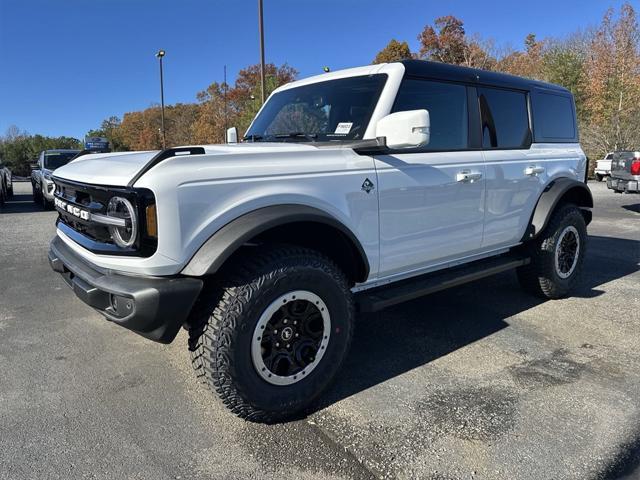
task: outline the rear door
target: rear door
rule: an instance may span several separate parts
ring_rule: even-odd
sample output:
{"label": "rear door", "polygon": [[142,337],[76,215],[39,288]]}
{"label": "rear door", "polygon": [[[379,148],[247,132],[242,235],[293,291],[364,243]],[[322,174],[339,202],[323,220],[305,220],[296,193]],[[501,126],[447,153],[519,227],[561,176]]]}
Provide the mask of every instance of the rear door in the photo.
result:
{"label": "rear door", "polygon": [[486,184],[487,188],[485,226],[483,241],[483,248],[498,248],[518,243],[525,231],[536,203],[546,183],[547,175],[543,152],[531,151],[532,133],[527,92],[523,91],[489,87],[478,87],[477,92],[480,109],[482,132],[482,145],[486,168]]}
{"label": "rear door", "polygon": [[470,148],[474,131],[479,133],[477,114],[474,123],[468,112],[474,112],[474,99],[469,94],[470,88],[461,84],[410,78],[404,78],[396,99],[392,112],[425,109],[429,111],[431,124],[430,141],[427,146],[417,149],[403,149],[388,154],[374,156],[378,176],[380,223],[380,277],[389,276],[401,272],[418,271],[452,259],[473,255],[481,247],[484,213],[485,170],[481,150]]}

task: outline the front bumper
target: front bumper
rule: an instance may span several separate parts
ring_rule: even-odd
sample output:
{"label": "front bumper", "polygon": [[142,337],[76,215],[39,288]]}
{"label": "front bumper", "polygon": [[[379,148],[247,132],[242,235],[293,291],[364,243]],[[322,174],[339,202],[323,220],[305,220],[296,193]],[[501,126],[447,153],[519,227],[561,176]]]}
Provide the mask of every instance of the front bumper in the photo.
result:
{"label": "front bumper", "polygon": [[640,180],[629,180],[609,177],[607,180],[607,188],[619,191],[634,192],[640,192]]}
{"label": "front bumper", "polygon": [[152,340],[163,343],[171,343],[187,318],[202,288],[203,283],[201,279],[182,277],[155,277],[129,276],[106,271],[99,271],[72,251],[57,235],[50,244],[49,261],[52,269],[61,274],[66,283],[71,287],[77,297],[103,315],[109,320]]}

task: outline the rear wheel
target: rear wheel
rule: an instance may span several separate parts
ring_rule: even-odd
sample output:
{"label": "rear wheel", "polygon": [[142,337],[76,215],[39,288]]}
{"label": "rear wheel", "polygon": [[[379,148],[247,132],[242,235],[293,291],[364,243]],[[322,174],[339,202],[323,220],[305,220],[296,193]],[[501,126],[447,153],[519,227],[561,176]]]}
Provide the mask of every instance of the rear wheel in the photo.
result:
{"label": "rear wheel", "polygon": [[540,236],[525,246],[531,259],[530,264],[518,268],[517,272],[520,283],[524,289],[541,297],[555,299],[564,297],[573,289],[580,277],[587,243],[587,233],[584,218],[578,207],[572,204],[566,204],[557,208],[553,214],[547,226]]}
{"label": "rear wheel", "polygon": [[598,182],[602,182],[604,177],[603,175],[595,173],[597,174],[595,174],[595,178]]}
{"label": "rear wheel", "polygon": [[346,277],[330,259],[315,251],[303,248],[284,246],[271,248],[235,264],[220,276],[223,280],[216,286],[209,286],[197,303],[191,318],[189,346],[192,353],[192,363],[197,376],[209,386],[236,415],[249,420],[269,423],[296,416],[306,409],[328,385],[338,371],[350,344],[353,326],[353,301]]}

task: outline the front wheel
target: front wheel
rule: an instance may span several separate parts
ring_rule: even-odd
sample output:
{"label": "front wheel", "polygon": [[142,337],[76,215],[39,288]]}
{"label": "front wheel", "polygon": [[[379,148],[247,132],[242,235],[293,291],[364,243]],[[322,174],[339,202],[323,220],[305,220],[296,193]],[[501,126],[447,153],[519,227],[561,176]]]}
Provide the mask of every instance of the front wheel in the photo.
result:
{"label": "front wheel", "polygon": [[301,413],[324,391],[339,369],[348,349],[352,336],[354,311],[352,295],[345,275],[330,259],[315,251],[304,248],[284,246],[269,248],[235,264],[221,275],[221,283],[206,290],[194,308],[190,322],[190,347],[194,371],[222,400],[225,405],[237,415],[248,420],[271,423],[293,417]]}
{"label": "front wheel", "polygon": [[525,246],[531,259],[530,264],[518,268],[517,272],[520,283],[524,289],[540,297],[554,299],[561,298],[569,294],[579,279],[581,273],[587,242],[587,234],[585,220],[579,208],[572,204],[566,204],[556,208],[547,226],[540,236]]}
{"label": "front wheel", "polygon": [[32,184],[32,198],[34,203],[37,204],[41,204],[40,197],[40,191],[38,187],[33,183]]}
{"label": "front wheel", "polygon": [[41,192],[40,193],[40,197],[41,203],[43,210],[47,211],[52,209],[53,208],[53,204],[46,197],[44,192],[44,188],[47,188],[43,186],[42,188],[43,188]]}
{"label": "front wheel", "polygon": [[604,177],[603,175],[595,173],[597,174],[595,174],[595,178],[598,182],[602,182]]}

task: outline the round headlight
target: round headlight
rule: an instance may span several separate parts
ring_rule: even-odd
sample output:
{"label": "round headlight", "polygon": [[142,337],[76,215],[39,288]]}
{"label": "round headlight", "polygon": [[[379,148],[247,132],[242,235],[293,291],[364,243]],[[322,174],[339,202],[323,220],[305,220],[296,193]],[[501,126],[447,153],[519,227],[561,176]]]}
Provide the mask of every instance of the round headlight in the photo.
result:
{"label": "round headlight", "polygon": [[124,219],[126,224],[124,227],[118,226],[109,226],[109,231],[112,238],[118,246],[124,248],[131,247],[135,242],[137,234],[137,222],[135,210],[131,202],[124,198],[115,196],[111,198],[108,204],[107,211],[107,216]]}

